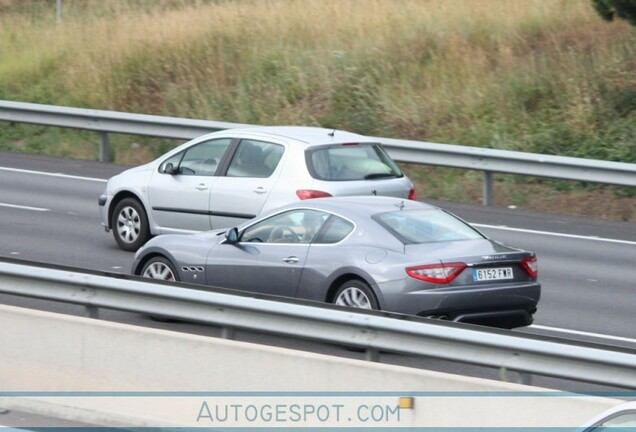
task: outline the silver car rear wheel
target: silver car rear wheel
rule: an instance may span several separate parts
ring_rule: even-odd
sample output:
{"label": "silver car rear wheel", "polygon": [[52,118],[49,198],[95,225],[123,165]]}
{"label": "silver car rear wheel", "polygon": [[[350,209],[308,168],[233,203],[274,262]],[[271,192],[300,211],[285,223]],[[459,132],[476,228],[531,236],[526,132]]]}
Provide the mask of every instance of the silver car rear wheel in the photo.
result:
{"label": "silver car rear wheel", "polygon": [[179,281],[178,275],[173,265],[166,259],[162,257],[156,257],[149,260],[144,266],[140,275],[143,277],[168,281]]}
{"label": "silver car rear wheel", "polygon": [[335,295],[333,303],[337,305],[365,309],[379,309],[378,302],[374,294],[367,284],[359,280],[350,280],[341,285]]}

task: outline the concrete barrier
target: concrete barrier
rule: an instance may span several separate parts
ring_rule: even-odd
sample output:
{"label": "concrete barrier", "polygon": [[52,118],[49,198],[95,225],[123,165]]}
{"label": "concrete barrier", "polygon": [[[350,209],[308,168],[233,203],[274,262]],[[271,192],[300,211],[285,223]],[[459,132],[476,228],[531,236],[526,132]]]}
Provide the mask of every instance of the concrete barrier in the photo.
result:
{"label": "concrete barrier", "polygon": [[234,427],[238,426],[405,427],[578,427],[591,417],[620,402],[614,399],[568,394],[534,387],[342,358],[246,343],[133,326],[0,305],[0,406],[25,410],[44,415],[106,426],[151,427]]}

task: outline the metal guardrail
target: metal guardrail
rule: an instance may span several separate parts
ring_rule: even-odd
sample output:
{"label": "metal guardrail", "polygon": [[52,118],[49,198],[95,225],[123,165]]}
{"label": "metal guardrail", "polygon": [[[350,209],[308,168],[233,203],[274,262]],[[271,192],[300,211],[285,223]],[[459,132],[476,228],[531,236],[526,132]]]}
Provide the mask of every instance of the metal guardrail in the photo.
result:
{"label": "metal guardrail", "polygon": [[273,301],[279,297],[238,295],[232,290],[214,289],[206,290],[185,284],[169,284],[122,275],[109,275],[61,267],[47,267],[37,263],[0,258],[0,293],[75,304],[87,307],[89,317],[97,318],[99,308],[104,308],[173,318],[221,326],[223,337],[231,338],[236,328],[356,347],[366,350],[368,360],[380,361],[380,351],[430,357],[522,372],[525,377],[535,374],[636,390],[636,351],[588,343],[582,343],[464,324],[441,322],[410,316],[374,311],[352,311],[337,306],[291,299]]}
{"label": "metal guardrail", "polygon": [[[398,162],[443,166],[482,171],[484,175],[483,188],[483,203],[491,206],[493,201],[493,173],[504,173],[600,183],[625,186],[636,186],[636,164],[547,155],[454,145],[392,139],[377,137],[392,157]],[[140,135],[177,139],[190,139],[209,132],[238,127],[254,127],[252,125],[200,120],[75,108],[7,101],[0,101],[0,120],[88,130],[102,133],[98,160],[108,162],[108,133]]]}
{"label": "metal guardrail", "polygon": [[113,133],[148,136],[175,139],[191,139],[210,132],[239,127],[246,127],[250,125],[149,115],[46,105],[0,100],[0,120],[11,122],[35,124],[58,127],[88,130],[102,133],[98,160],[105,162],[109,160],[109,143],[108,134]]}

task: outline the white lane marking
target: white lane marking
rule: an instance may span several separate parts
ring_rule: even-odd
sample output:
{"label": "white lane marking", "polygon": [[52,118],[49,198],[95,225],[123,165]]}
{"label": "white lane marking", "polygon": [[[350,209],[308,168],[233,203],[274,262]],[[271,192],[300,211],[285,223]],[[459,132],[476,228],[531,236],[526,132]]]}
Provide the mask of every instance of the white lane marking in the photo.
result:
{"label": "white lane marking", "polygon": [[[623,240],[612,239],[590,236],[585,236],[550,232],[524,229],[507,227],[508,226],[496,226],[484,224],[471,223],[471,225],[484,228],[496,229],[520,232],[534,234],[557,236],[587,240],[610,242],[623,244],[636,245],[636,242]],[[10,171],[24,173],[66,178],[75,179],[105,183],[108,180],[88,177],[76,176],[69,175],[58,173],[53,173],[36,171],[13,168],[5,167],[0,167],[0,171]]]}
{"label": "white lane marking", "polygon": [[0,207],[6,207],[20,209],[26,210],[43,212],[50,211],[50,209],[44,208],[26,206],[10,204],[6,203],[0,203]]}
{"label": "white lane marking", "polygon": [[38,171],[27,170],[14,168],[4,167],[0,167],[0,171],[7,171],[39,175],[55,177],[81,180],[97,182],[105,183],[108,180],[88,177],[76,176],[59,173],[42,172]]}
{"label": "white lane marking", "polygon": [[534,324],[528,327],[529,329],[533,329],[571,334],[575,335],[591,337],[631,343],[636,344],[636,339],[629,338],[625,337],[615,336],[602,334],[568,329],[556,328],[546,326],[536,325]]}
{"label": "white lane marking", "polygon": [[632,245],[636,245],[636,241],[632,241],[613,239],[599,237],[593,236],[586,236],[552,232],[533,230],[517,228],[513,228],[505,226],[497,226],[482,224],[474,223],[470,223],[471,225],[482,228],[496,229],[503,230],[534,234],[555,236],[587,240],[608,242]]}

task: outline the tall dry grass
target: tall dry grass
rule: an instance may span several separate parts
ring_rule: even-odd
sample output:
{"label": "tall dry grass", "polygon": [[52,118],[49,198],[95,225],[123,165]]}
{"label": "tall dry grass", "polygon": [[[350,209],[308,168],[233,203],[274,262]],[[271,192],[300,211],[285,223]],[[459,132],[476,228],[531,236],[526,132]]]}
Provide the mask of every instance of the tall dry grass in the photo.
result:
{"label": "tall dry grass", "polygon": [[56,25],[52,3],[33,0],[16,10],[19,0],[2,0],[0,22],[0,97],[8,99],[259,124],[309,124],[343,128],[369,134],[562,154],[593,153],[608,138],[623,143],[618,147],[602,150],[600,156],[616,159],[636,157],[633,143],[636,102],[636,32],[625,23],[608,24],[598,17],[587,0],[186,0],[129,1],[65,0],[63,21]]}
{"label": "tall dry grass", "polygon": [[[48,0],[0,0],[0,99],[258,124],[304,124],[340,128],[367,134],[631,162],[636,162],[636,29],[623,22],[608,23],[600,19],[586,0],[63,0],[63,21],[56,23],[55,2]],[[585,207],[579,214],[634,220],[634,189],[597,189],[592,192],[563,182],[542,184],[497,175],[497,204],[550,209]],[[0,123],[0,150],[30,151],[70,157],[95,158],[97,141],[92,134]],[[419,185],[422,197],[479,202],[481,180],[476,173],[404,167]],[[116,162],[138,164],[160,154],[177,143],[123,136],[110,137]],[[629,196],[610,206],[612,194]]]}

